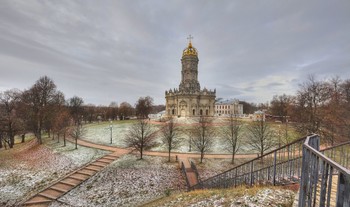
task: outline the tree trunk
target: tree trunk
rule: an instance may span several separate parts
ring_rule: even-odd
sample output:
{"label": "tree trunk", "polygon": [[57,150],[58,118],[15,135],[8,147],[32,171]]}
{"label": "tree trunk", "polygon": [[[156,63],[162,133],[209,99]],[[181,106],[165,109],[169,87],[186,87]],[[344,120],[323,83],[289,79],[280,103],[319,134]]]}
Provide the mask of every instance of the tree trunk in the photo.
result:
{"label": "tree trunk", "polygon": [[232,164],[234,164],[235,153],[232,153]]}
{"label": "tree trunk", "polygon": [[12,148],[13,148],[14,144],[14,135],[10,134],[9,139],[10,137],[9,143],[9,147]]}
{"label": "tree trunk", "polygon": [[25,134],[22,134],[21,139],[22,137],[21,143],[24,143],[25,141]]}
{"label": "tree trunk", "polygon": [[204,152],[202,150],[201,152],[200,163],[202,163],[204,156]]}
{"label": "tree trunk", "polygon": [[38,139],[38,144],[42,145],[40,144],[42,144],[42,139],[40,131],[39,133],[36,133],[37,141]]}
{"label": "tree trunk", "polygon": [[2,138],[2,134],[0,134],[0,149],[3,148]]}
{"label": "tree trunk", "polygon": [[168,154],[169,152],[168,157],[168,162],[170,162],[171,150],[169,148]]}
{"label": "tree trunk", "polygon": [[64,145],[63,145],[65,148],[66,144],[66,132],[64,132],[63,137]]}
{"label": "tree trunk", "polygon": [[59,138],[60,134],[58,132],[57,134],[57,143],[59,143]]}
{"label": "tree trunk", "polygon": [[75,139],[75,149],[77,149],[77,136]]}
{"label": "tree trunk", "polygon": [[141,146],[140,153],[140,157],[141,155],[140,159],[143,159],[143,148]]}

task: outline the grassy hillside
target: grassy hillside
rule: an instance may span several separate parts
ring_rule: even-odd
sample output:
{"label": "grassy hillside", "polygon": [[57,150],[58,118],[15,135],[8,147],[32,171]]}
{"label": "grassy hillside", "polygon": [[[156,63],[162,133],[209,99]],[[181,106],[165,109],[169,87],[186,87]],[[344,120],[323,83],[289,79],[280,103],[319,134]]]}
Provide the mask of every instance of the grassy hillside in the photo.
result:
{"label": "grassy hillside", "polygon": [[288,207],[292,206],[294,199],[295,195],[295,191],[289,189],[278,187],[254,187],[250,188],[242,187],[231,189],[209,190],[201,190],[176,194],[171,195],[170,192],[165,192],[166,195],[164,197],[147,204],[141,205],[142,206],[149,207],[168,206],[166,207],[189,206],[195,207],[200,206],[243,206],[255,206],[284,207]]}

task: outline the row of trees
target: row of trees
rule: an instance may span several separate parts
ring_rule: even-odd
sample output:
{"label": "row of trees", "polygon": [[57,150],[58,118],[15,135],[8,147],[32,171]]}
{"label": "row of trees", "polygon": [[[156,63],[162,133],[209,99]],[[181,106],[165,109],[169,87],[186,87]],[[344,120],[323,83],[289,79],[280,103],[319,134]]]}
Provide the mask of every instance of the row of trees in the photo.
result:
{"label": "row of trees", "polygon": [[96,121],[115,120],[118,118],[123,119],[130,116],[137,115],[140,117],[146,117],[155,110],[162,110],[166,107],[160,106],[153,106],[153,100],[150,96],[140,98],[133,107],[128,102],[123,102],[118,106],[117,102],[112,102],[108,107],[104,106],[84,105],[84,101],[81,97],[75,96],[67,100],[62,92],[58,90],[56,85],[53,80],[46,76],[37,80],[33,86],[26,90],[22,91],[15,89],[8,90],[0,93],[0,148],[9,146],[11,149],[14,144],[14,137],[17,135],[22,135],[22,141],[24,142],[25,133],[33,133],[37,139],[38,143],[42,145],[42,132],[47,132],[50,138],[51,134],[58,136],[58,142],[61,135],[65,138],[69,126],[73,125],[80,126],[83,122],[88,123]]}
{"label": "row of trees", "polygon": [[296,95],[290,96],[284,94],[274,96],[269,108],[269,113],[278,116],[283,123],[287,123],[287,120],[293,121],[297,131],[303,134],[316,133],[320,134],[332,144],[338,141],[343,141],[350,138],[350,79],[344,80],[337,77],[322,81],[316,79],[315,76],[310,75],[307,81],[300,85]]}
{"label": "row of trees", "polygon": [[205,154],[211,151],[214,145],[215,139],[221,138],[222,144],[232,155],[232,163],[234,163],[235,155],[241,146],[243,134],[245,134],[245,139],[252,149],[258,152],[261,156],[267,151],[277,146],[276,138],[275,137],[276,133],[267,122],[262,121],[252,122],[244,130],[244,124],[232,116],[222,126],[216,127],[211,117],[199,117],[196,124],[193,125],[188,128],[180,127],[172,118],[166,121],[160,130],[146,120],[142,119],[132,125],[132,126],[124,139],[125,144],[129,147],[132,147],[140,153],[140,159],[143,159],[143,152],[158,145],[156,138],[157,135],[161,137],[162,143],[168,151],[168,159],[170,162],[171,153],[173,150],[178,148],[186,142],[184,135],[188,135],[190,142],[190,146],[193,146],[194,150],[200,152],[200,162],[202,162]]}

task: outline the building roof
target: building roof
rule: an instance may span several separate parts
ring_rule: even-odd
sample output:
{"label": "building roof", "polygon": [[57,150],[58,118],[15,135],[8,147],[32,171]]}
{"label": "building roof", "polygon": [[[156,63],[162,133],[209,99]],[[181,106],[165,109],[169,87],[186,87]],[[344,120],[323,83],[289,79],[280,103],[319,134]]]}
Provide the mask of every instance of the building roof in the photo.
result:
{"label": "building roof", "polygon": [[215,102],[216,105],[231,105],[237,103],[239,103],[239,100],[237,99],[228,99],[226,100],[220,100]]}

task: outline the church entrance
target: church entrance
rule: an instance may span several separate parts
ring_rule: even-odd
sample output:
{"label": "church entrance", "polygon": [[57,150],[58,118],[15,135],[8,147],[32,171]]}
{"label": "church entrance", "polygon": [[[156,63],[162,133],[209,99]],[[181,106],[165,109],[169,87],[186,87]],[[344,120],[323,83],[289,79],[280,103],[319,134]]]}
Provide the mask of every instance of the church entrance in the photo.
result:
{"label": "church entrance", "polygon": [[185,117],[186,115],[186,113],[184,109],[182,109],[180,115],[181,117]]}

